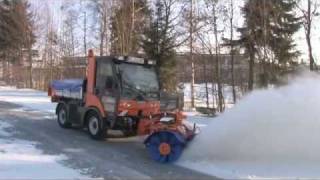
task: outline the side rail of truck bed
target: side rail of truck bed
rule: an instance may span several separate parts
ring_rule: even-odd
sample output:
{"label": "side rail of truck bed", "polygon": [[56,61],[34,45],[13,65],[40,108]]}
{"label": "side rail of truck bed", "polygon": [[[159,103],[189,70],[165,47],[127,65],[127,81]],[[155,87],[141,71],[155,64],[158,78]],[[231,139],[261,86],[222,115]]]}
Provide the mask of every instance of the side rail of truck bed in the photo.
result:
{"label": "side rail of truck bed", "polygon": [[69,79],[67,80],[58,80],[52,81],[49,88],[51,92],[51,97],[60,98],[67,98],[83,100],[84,90],[84,80],[82,79]]}

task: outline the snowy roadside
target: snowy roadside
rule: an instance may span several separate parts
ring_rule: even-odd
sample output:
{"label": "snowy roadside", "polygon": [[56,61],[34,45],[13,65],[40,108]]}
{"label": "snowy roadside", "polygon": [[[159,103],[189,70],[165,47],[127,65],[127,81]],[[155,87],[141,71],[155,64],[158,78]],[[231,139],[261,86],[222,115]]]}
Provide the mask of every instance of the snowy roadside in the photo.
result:
{"label": "snowy roadside", "polygon": [[14,87],[4,86],[0,86],[0,101],[10,102],[13,103],[21,105],[23,110],[32,110],[44,112],[54,113],[55,108],[56,104],[55,103],[51,103],[50,98],[49,99],[46,92],[29,89],[17,89]]}
{"label": "snowy roadside", "polygon": [[[13,127],[7,119],[0,119],[0,179],[89,179],[79,171],[63,165],[63,162],[68,158],[62,154],[55,155],[47,154],[36,148],[37,143],[32,141],[28,141],[15,138],[14,134],[20,132],[15,132]],[[12,102],[23,106],[22,110],[33,110],[52,113],[55,106],[49,103],[49,98],[46,97],[44,92],[24,89],[20,90],[10,87],[0,87],[0,101]]]}
{"label": "snowy roadside", "polygon": [[83,175],[78,171],[62,165],[62,162],[68,158],[63,155],[51,155],[45,154],[40,150],[36,148],[37,143],[35,142],[22,140],[14,138],[13,135],[16,132],[12,132],[13,127],[9,123],[4,120],[0,120],[0,179],[66,179],[80,179],[89,178]]}

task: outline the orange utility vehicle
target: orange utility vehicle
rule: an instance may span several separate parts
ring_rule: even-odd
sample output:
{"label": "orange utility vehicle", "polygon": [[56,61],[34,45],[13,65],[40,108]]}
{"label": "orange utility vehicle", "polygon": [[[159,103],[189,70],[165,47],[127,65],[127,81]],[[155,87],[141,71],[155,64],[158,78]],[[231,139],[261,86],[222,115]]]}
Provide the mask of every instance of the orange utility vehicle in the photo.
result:
{"label": "orange utility vehicle", "polygon": [[[180,156],[186,144],[195,134],[195,126],[191,126],[186,123],[184,115],[179,111],[177,98],[166,98],[160,93],[158,76],[153,62],[144,59],[127,57],[95,57],[92,50],[89,50],[88,57],[86,79],[80,79],[58,80],[52,82],[49,88],[48,93],[53,102],[57,102],[57,106],[56,111],[58,124],[63,128],[69,128],[73,125],[81,126],[87,129],[90,135],[93,139],[103,139],[107,137],[107,132],[109,129],[116,130],[121,130],[125,136],[146,135],[145,144],[148,151],[153,159],[160,162],[171,162],[177,160]],[[166,99],[170,101],[162,101]]]}

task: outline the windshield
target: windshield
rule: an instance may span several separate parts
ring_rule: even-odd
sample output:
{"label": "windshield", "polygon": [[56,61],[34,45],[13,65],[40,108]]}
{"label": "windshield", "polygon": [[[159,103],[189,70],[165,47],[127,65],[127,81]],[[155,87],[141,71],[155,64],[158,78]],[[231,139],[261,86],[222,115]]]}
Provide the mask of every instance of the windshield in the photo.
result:
{"label": "windshield", "polygon": [[156,98],[158,97],[159,87],[157,76],[154,67],[147,67],[140,65],[131,64],[127,64],[123,63],[124,64],[119,64],[119,69],[121,76],[123,90],[123,94],[126,96],[135,97],[139,96],[143,98],[140,99],[151,98]]}

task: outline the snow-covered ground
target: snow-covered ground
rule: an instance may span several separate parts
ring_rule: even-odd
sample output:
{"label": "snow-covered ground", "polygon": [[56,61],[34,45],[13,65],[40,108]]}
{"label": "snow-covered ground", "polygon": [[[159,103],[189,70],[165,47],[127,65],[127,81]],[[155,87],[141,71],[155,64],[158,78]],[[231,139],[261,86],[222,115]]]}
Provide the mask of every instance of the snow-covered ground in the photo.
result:
{"label": "snow-covered ground", "polygon": [[[294,79],[290,85],[285,87],[269,90],[258,90],[246,96],[235,106],[216,118],[211,118],[195,112],[187,112],[188,120],[200,124],[201,132],[188,146],[182,157],[176,164],[188,168],[208,174],[228,179],[262,179],[275,179],[310,178],[312,179],[320,177],[320,154],[320,117],[319,112],[320,103],[320,77],[315,75],[310,75],[300,78]],[[50,103],[49,99],[44,92],[29,90],[17,90],[13,88],[0,87],[0,100],[12,102],[20,104],[25,108],[48,112],[53,112],[55,105]],[[43,156],[45,163],[52,162],[57,169],[61,168],[68,173],[70,173],[70,177],[76,177],[78,172],[60,165],[59,162],[65,158],[63,155],[53,156],[49,156],[36,149],[33,142],[25,142],[17,140],[11,140],[11,142],[7,142],[7,138],[0,138],[0,144],[7,148],[4,152],[23,155],[18,149],[26,149],[27,155]],[[0,137],[7,137],[11,134],[4,130],[10,128],[10,124],[1,123],[0,126]],[[13,170],[8,166],[3,170],[0,162],[0,179],[2,174],[1,172],[7,170],[8,173]],[[12,146],[7,144],[18,144],[19,148],[12,148]],[[15,158],[19,158],[19,156],[7,156],[14,157],[10,162],[15,162]],[[28,159],[25,155],[20,159]],[[34,161],[38,163],[44,162]]]}
{"label": "snow-covered ground", "polygon": [[49,99],[46,92],[45,92],[28,89],[17,89],[13,87],[4,86],[0,87],[0,101],[12,102],[13,103],[17,104],[22,105],[24,110],[25,109],[36,110],[44,112],[54,112],[56,104],[55,103],[51,103],[50,98]]}
{"label": "snow-covered ground", "polygon": [[35,142],[16,139],[10,136],[14,135],[12,131],[12,126],[7,122],[0,119],[0,179],[62,179],[88,178],[80,173],[79,171],[72,169],[62,165],[62,161],[67,159],[64,155],[49,155],[44,153],[40,150],[36,148],[36,144]]}
{"label": "snow-covered ground", "polygon": [[0,179],[58,179],[66,178],[69,179],[81,178],[85,178],[85,176],[80,174],[80,172],[64,166],[60,163],[67,158],[62,155],[48,155],[44,154],[36,148],[34,143],[27,141],[12,139],[4,139],[0,138]]}
{"label": "snow-covered ground", "polygon": [[[18,132],[13,131],[14,127],[9,122],[4,119],[0,119],[0,179],[70,179],[89,178],[86,176],[81,174],[80,171],[64,166],[62,161],[68,159],[63,154],[59,155],[49,155],[36,148],[37,143],[32,141],[27,141],[14,138],[13,134]],[[44,92],[24,89],[19,90],[12,87],[0,87],[0,101],[12,102],[23,106],[22,110],[36,110],[46,112],[53,112],[54,106]]]}

